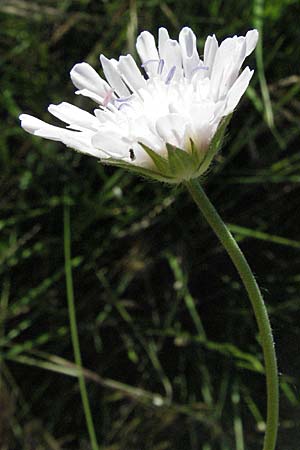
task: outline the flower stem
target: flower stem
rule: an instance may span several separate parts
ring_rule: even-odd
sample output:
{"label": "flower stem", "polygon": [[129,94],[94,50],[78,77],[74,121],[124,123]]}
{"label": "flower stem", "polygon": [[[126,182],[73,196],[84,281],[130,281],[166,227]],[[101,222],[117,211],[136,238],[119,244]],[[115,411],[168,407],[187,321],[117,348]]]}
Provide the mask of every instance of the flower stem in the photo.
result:
{"label": "flower stem", "polygon": [[81,397],[84,413],[92,450],[99,450],[89,402],[85,380],[82,370],[82,360],[79,342],[78,331],[74,299],[71,256],[71,243],[70,220],[70,209],[69,205],[65,204],[64,209],[64,247],[65,267],[65,271],[67,295],[68,309],[72,343],[75,362],[78,369],[78,378]]}
{"label": "flower stem", "polygon": [[260,341],[262,346],[264,358],[267,390],[267,414],[266,429],[263,450],[274,450],[276,444],[278,424],[279,408],[279,392],[277,364],[271,327],[267,312],[262,295],[247,261],[239,247],[223,221],[217,212],[199,183],[195,180],[189,180],[184,183],[198,207],[226,250],[237,270],[242,280],[251,302],[257,322],[260,335]]}

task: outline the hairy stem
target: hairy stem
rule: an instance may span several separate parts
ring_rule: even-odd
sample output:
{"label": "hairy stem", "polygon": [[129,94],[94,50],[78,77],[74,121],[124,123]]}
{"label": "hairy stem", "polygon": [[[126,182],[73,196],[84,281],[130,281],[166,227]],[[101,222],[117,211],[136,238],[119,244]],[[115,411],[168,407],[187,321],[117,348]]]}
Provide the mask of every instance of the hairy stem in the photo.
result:
{"label": "hairy stem", "polygon": [[276,445],[278,425],[279,407],[279,393],[277,364],[271,327],[264,301],[261,293],[250,267],[241,250],[225,224],[217,212],[199,183],[194,180],[189,180],[184,183],[198,207],[226,250],[237,270],[239,274],[250,299],[257,323],[260,335],[260,340],[263,351],[264,358],[267,390],[267,412],[266,429],[263,450],[274,450]]}

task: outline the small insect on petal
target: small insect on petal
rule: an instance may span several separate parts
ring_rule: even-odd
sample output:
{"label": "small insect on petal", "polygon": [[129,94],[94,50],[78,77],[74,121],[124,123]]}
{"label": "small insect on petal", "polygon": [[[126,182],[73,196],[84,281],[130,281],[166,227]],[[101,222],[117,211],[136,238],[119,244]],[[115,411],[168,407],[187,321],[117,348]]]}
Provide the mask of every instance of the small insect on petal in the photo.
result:
{"label": "small insect on petal", "polygon": [[129,149],[129,152],[131,161],[134,161],[136,158],[135,154],[133,149]]}

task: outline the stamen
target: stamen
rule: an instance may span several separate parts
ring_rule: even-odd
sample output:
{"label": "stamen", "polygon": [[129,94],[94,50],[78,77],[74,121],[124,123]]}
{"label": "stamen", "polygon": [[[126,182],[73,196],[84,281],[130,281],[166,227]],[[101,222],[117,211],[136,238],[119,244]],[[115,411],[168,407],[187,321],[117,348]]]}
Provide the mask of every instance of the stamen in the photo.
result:
{"label": "stamen", "polygon": [[128,102],[123,102],[125,103],[121,103],[118,107],[117,109],[120,111],[122,107],[127,107],[132,108],[132,104],[131,106]]}
{"label": "stamen", "polygon": [[161,75],[164,67],[165,62],[164,59],[160,59],[159,62],[157,70],[157,72],[160,76]]}
{"label": "stamen", "polygon": [[136,158],[135,154],[133,149],[131,149],[133,148],[129,149],[129,153],[131,161],[134,161]]}
{"label": "stamen", "polygon": [[169,84],[174,76],[176,70],[176,66],[173,66],[170,70],[166,78],[165,83],[165,84]]}
{"label": "stamen", "polygon": [[193,69],[191,73],[192,75],[200,70],[205,70],[205,71],[209,70],[209,67],[207,66],[201,65],[203,66],[199,65]]}
{"label": "stamen", "polygon": [[159,64],[160,60],[156,59],[150,59],[146,61],[141,65],[142,68],[146,68],[148,64],[153,63],[154,63],[154,62]]}
{"label": "stamen", "polygon": [[126,102],[131,99],[132,96],[128,96],[128,97],[117,98],[116,97],[115,102],[121,102],[119,103]]}
{"label": "stamen", "polygon": [[107,107],[108,103],[111,101],[113,94],[113,89],[112,89],[108,91],[105,96],[103,100],[103,106],[106,107]]}

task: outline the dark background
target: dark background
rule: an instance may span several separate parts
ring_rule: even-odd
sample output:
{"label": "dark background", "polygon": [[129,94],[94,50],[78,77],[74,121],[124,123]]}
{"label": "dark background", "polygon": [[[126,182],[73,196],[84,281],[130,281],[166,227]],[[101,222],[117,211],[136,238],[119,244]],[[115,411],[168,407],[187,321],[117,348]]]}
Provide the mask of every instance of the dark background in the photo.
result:
{"label": "dark background", "polygon": [[71,205],[72,262],[76,305],[84,366],[89,370],[88,390],[99,442],[104,450],[256,450],[262,447],[266,397],[261,354],[256,325],[247,296],[228,257],[184,190],[140,179],[123,171],[104,167],[93,158],[80,155],[56,143],[32,137],[19,128],[18,114],[25,112],[55,123],[47,112],[47,104],[68,101],[91,111],[95,105],[85,99],[76,97],[68,74],[74,63],[86,61],[100,71],[98,56],[102,52],[111,57],[133,52],[137,34],[146,28],[156,36],[158,26],[166,26],[174,39],[184,25],[191,26],[197,35],[200,55],[207,35],[215,33],[220,41],[228,35],[243,34],[255,26],[263,38],[262,54],[252,55],[246,62],[256,70],[251,84],[231,122],[226,142],[204,181],[207,193],[237,238],[253,269],[264,294],[273,327],[280,372],[281,415],[278,450],[298,450],[300,439],[300,362],[299,327],[300,239],[299,232],[300,182],[300,76],[300,6],[298,1],[285,0],[263,1],[234,0],[188,1],[172,0],[116,1],[0,0],[0,159],[1,163],[0,210],[0,352],[0,450],[85,450],[90,449],[73,361],[65,288],[63,216],[65,205]]}

